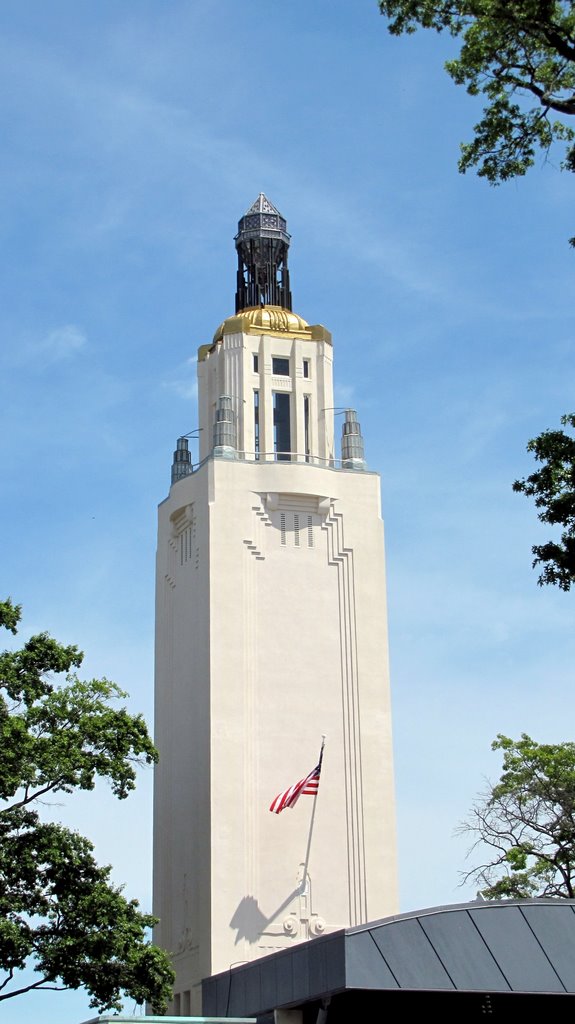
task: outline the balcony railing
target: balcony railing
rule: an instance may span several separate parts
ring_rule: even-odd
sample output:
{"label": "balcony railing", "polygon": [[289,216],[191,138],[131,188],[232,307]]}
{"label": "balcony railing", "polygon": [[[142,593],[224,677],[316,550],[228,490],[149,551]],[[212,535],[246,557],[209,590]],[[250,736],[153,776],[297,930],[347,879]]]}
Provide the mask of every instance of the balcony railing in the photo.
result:
{"label": "balcony railing", "polygon": [[351,465],[349,460],[344,460],[332,458],[322,458],[315,455],[293,452],[252,452],[230,449],[229,452],[211,453],[198,463],[190,464],[190,471],[187,475],[195,473],[206,463],[214,459],[225,461],[268,463],[284,464],[291,465],[296,464],[347,471],[356,471],[358,467]]}

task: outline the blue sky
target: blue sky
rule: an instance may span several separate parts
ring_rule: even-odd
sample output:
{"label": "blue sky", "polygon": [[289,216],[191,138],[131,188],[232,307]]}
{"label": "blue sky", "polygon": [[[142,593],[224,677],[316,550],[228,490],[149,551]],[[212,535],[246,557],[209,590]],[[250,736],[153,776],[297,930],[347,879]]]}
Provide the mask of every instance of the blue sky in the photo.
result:
{"label": "blue sky", "polygon": [[[574,597],[536,586],[530,546],[548,537],[528,500],[511,492],[511,481],[532,471],[525,442],[574,407],[573,281],[573,177],[559,172],[560,153],[541,158],[527,178],[493,189],[472,174],[457,174],[458,143],[470,136],[480,106],[453,85],[441,68],[454,43],[424,33],[400,40],[389,37],[374,0],[294,0],[286,5],[254,0],[98,0],[4,0],[0,8],[0,227],[4,263],[0,284],[0,469],[3,487],[1,544],[2,588],[25,606],[21,637],[42,629],[87,651],[83,674],[112,677],[130,692],[132,707],[152,717],[155,506],[166,496],[175,437],[196,428],[195,354],[234,307],[236,222],[262,189],[288,218],[294,308],[310,322],[326,324],[333,333],[337,403],[358,408],[370,467],[380,472],[386,533],[402,911],[475,897],[473,888],[457,888],[468,842],[452,834],[500,760],[489,748],[497,732],[555,742],[573,738]],[[49,810],[88,833],[129,893],[150,908],[151,774],[143,773],[136,796],[119,805],[104,790]],[[30,996],[5,1005],[14,1024],[40,1014],[45,1024],[75,1024],[94,1015],[80,993]]]}

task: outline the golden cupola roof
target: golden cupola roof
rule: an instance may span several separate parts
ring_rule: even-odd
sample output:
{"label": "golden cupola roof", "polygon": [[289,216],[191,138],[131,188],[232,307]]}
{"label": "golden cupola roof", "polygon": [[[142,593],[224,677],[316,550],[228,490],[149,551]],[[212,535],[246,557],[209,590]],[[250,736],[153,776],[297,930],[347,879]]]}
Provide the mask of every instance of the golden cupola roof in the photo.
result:
{"label": "golden cupola roof", "polygon": [[224,320],[219,326],[214,335],[212,344],[200,346],[198,357],[201,362],[210,350],[226,335],[241,333],[248,335],[283,335],[313,341],[325,341],[331,345],[331,334],[323,325],[311,325],[296,313],[276,305],[265,305],[244,309]]}
{"label": "golden cupola roof", "polygon": [[309,323],[297,314],[279,306],[266,305],[244,309],[223,321],[214,335],[214,342],[218,341],[224,334],[241,332],[249,334],[272,333],[286,333],[300,335],[308,335],[310,330]]}

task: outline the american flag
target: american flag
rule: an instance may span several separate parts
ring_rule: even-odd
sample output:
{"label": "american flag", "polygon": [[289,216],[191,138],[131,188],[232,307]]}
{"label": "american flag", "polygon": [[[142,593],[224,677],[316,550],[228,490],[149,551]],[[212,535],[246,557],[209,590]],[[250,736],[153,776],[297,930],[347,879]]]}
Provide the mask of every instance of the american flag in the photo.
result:
{"label": "american flag", "polygon": [[287,807],[291,808],[294,806],[301,795],[317,795],[319,786],[323,754],[323,743],[322,745],[319,761],[312,771],[305,777],[275,797],[270,806],[269,810],[277,814]]}

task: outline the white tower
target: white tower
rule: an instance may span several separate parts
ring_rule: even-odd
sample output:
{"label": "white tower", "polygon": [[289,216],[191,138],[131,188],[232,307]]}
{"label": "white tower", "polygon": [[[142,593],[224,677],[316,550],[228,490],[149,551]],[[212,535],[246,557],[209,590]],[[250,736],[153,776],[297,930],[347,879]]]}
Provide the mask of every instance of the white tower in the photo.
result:
{"label": "white tower", "polygon": [[[160,505],[157,560],[156,739],[160,754],[154,791],[154,913],[161,919],[154,940],[172,953],[177,974],[174,1013],[201,1012],[201,978],[317,935],[397,912],[396,851],[383,534],[378,476],[366,470],[360,428],[351,409],[345,416],[341,460],[333,449],[332,337],[323,326],[310,326],[291,310],[286,222],[262,193],[239,223],[236,314],[220,324],[212,343],[199,348],[200,464],[192,469],[186,439],[178,439],[169,497]],[[307,774],[317,762],[322,734],[327,735],[318,797],[302,797],[294,808],[273,815],[268,808],[275,795]]]}

